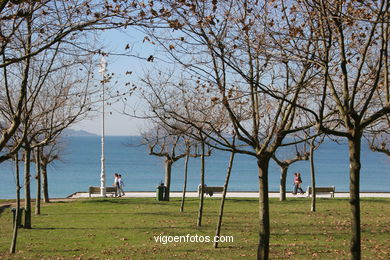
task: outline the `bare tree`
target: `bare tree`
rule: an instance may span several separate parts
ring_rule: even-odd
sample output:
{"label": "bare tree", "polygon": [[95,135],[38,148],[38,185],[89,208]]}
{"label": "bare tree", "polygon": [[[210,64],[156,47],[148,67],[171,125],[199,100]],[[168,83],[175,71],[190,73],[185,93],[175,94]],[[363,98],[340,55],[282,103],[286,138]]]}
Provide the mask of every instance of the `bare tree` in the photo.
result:
{"label": "bare tree", "polygon": [[39,147],[38,146],[35,150],[35,162],[36,172],[35,170],[36,176],[35,176],[37,187],[37,191],[35,203],[35,215],[40,215],[41,213],[41,166],[40,162],[41,154],[41,148]]}
{"label": "bare tree", "polygon": [[[269,221],[268,186],[268,168],[270,159],[287,135],[303,128],[293,119],[303,107],[298,106],[298,100],[305,85],[311,80],[311,65],[303,59],[298,60],[275,47],[275,53],[267,52],[268,33],[267,29],[268,23],[263,20],[267,15],[268,4],[245,1],[233,1],[217,3],[212,1],[192,2],[187,5],[170,1],[164,1],[173,13],[166,22],[172,28],[154,37],[162,45],[173,60],[183,65],[188,81],[192,81],[191,87],[205,90],[202,102],[214,108],[206,111],[223,110],[231,127],[237,135],[237,139],[246,144],[251,149],[238,149],[226,140],[221,132],[208,130],[217,130],[212,111],[208,117],[203,117],[201,121],[192,120],[192,127],[197,127],[197,121],[204,125],[202,132],[211,142],[216,142],[220,148],[254,156],[258,163],[259,191],[259,220],[260,224],[258,254],[258,259],[268,259],[270,227]],[[169,115],[179,120],[184,117],[171,108]],[[310,57],[311,44],[306,43],[304,55]],[[188,118],[182,121],[191,122]]]}
{"label": "bare tree", "polygon": [[[63,149],[63,145],[60,140],[54,140],[54,141],[42,147],[42,152],[40,158],[40,162],[39,160],[41,170],[42,178],[42,187],[43,199],[45,203],[49,203],[50,201],[49,195],[49,191],[48,170],[47,169],[49,164],[50,164],[56,160],[59,160],[61,156],[60,155]],[[61,138],[61,136],[58,137]]]}
{"label": "bare tree", "polygon": [[[195,158],[200,157],[201,155],[198,150],[199,144],[199,143],[192,141],[187,137],[184,136],[185,152],[184,172],[183,187],[182,198],[181,203],[180,212],[184,212],[184,207],[186,195],[187,188],[188,168],[188,162],[190,157]],[[210,156],[211,155],[211,151],[212,150],[208,149],[208,153],[204,155],[206,156]]]}
{"label": "bare tree", "polygon": [[[310,62],[317,68],[321,76],[315,88],[320,89],[316,94],[322,98],[313,112],[314,105],[305,106],[309,109],[320,131],[326,134],[345,138],[348,142],[349,156],[349,161],[351,221],[352,233],[350,250],[352,259],[361,259],[360,189],[361,149],[361,140],[367,128],[383,119],[385,115],[390,113],[390,109],[388,85],[388,65],[389,15],[389,1],[379,1],[374,3],[347,1],[304,1],[303,5],[297,2],[285,7],[285,12],[300,15],[300,19],[295,15],[284,18],[292,22],[292,18],[298,19],[295,39],[302,39],[302,34],[309,32],[315,33],[317,39],[312,41],[316,48]],[[297,57],[302,48],[290,49]],[[282,34],[287,31],[280,28],[277,34]],[[292,30],[291,26],[286,30]]]}
{"label": "bare tree", "polygon": [[180,145],[181,135],[172,135],[161,126],[156,126],[147,133],[143,134],[142,136],[145,141],[148,145],[149,149],[149,154],[152,155],[162,157],[164,158],[165,178],[164,184],[166,189],[164,200],[169,201],[170,197],[171,176],[172,166],[176,161],[186,156],[187,154],[186,152],[182,152],[178,154],[178,149],[180,149]]}
{"label": "bare tree", "polygon": [[[157,15],[153,15],[145,8],[148,4],[143,3],[143,1],[136,2],[132,1],[107,1],[103,4],[91,0],[73,1],[68,1],[47,0],[43,1],[12,1],[7,6],[6,0],[0,3],[1,17],[1,35],[2,39],[0,47],[0,55],[4,54],[6,58],[0,64],[0,68],[22,61],[29,57],[35,56],[51,48],[60,42],[65,41],[75,46],[80,47],[80,51],[84,50],[82,41],[79,40],[84,37],[86,32],[111,29],[125,27],[135,25],[142,25],[142,22],[151,19],[153,16],[165,15],[165,11]],[[19,37],[18,32],[26,21],[32,17],[35,23],[31,28],[35,40],[32,44],[31,52],[22,54],[14,52],[13,44],[18,41]],[[90,49],[90,51],[99,52],[99,49]]]}
{"label": "bare tree", "polygon": [[[58,48],[58,44],[62,44],[62,51],[66,53],[77,49],[79,58],[89,53],[104,53],[99,46],[90,46],[95,40],[97,31],[142,24],[143,20],[149,20],[156,15],[144,9],[148,5],[142,2],[126,1],[106,1],[102,4],[92,0],[70,1],[44,0],[46,1],[0,1],[0,67],[2,71],[0,82],[4,96],[0,96],[10,115],[1,118],[0,123],[1,128],[0,143],[0,149],[3,153],[0,158],[0,162],[9,159],[20,148],[22,141],[12,144],[14,149],[9,149],[11,145],[9,142],[21,123],[24,100],[27,94],[27,84],[30,72],[30,62],[33,57],[39,55],[43,56],[47,53]],[[17,87],[12,83],[17,76],[20,83]],[[23,67],[20,73],[15,73],[15,67]],[[7,146],[7,154],[2,150]],[[164,12],[160,12],[157,16],[166,14]]]}
{"label": "bare tree", "polygon": [[[273,160],[277,163],[281,170],[280,181],[280,201],[285,201],[286,199],[286,183],[288,170],[291,165],[296,162],[304,160],[309,160],[309,152],[306,151],[305,146],[299,148],[301,148],[299,151],[298,144],[295,144],[295,152],[296,150],[295,156],[286,156],[290,158],[286,159],[280,159],[275,153],[272,157]],[[283,156],[280,154],[284,152],[281,152],[280,151],[279,156]]]}
{"label": "bare tree", "polygon": [[19,225],[20,221],[21,223],[21,219],[20,210],[21,210],[20,205],[20,192],[21,188],[20,183],[19,159],[19,156],[17,152],[14,156],[15,168],[15,172],[16,192],[16,207],[15,222],[13,228],[12,243],[11,241],[10,253],[12,254],[16,252],[16,246],[18,233]]}
{"label": "bare tree", "polygon": [[[221,228],[222,224],[224,210],[224,206],[228,187],[232,169],[235,155],[235,151],[232,151],[230,155],[229,163],[227,169],[225,180],[223,188],[223,192],[222,196],[221,201],[218,218],[215,234],[215,237],[220,237]],[[218,240],[217,240],[215,241],[214,242],[214,248],[218,248]],[[235,135],[233,135],[232,145],[235,145]]]}
{"label": "bare tree", "polygon": [[[88,111],[93,99],[94,90],[91,87],[91,78],[92,74],[91,67],[86,66],[85,59],[69,61],[64,54],[60,62],[56,62],[56,58],[58,54],[58,48],[52,52],[44,52],[43,58],[39,55],[30,58],[30,66],[29,79],[27,83],[28,89],[28,93],[23,101],[23,112],[21,116],[22,123],[13,138],[15,143],[22,142],[22,146],[24,150],[24,174],[25,208],[24,228],[31,228],[31,196],[30,192],[31,172],[30,166],[31,162],[35,161],[37,170],[36,175],[37,183],[36,214],[40,214],[40,194],[41,190],[40,179],[40,159],[37,152],[36,158],[31,158],[31,152],[34,150],[41,150],[43,146],[55,142],[60,133],[67,127],[83,117]],[[10,252],[14,252],[16,247],[16,236],[14,236]],[[3,115],[12,114],[12,106],[9,110],[3,109]],[[19,191],[21,185],[17,184],[17,190]]]}
{"label": "bare tree", "polygon": [[316,176],[314,158],[314,154],[315,150],[317,150],[323,142],[324,140],[324,136],[319,136],[313,135],[311,139],[312,140],[307,141],[309,142],[310,152],[309,150],[310,169],[312,194],[311,205],[311,211],[314,212],[316,211]]}
{"label": "bare tree", "polygon": [[188,163],[190,155],[190,144],[188,139],[185,139],[185,150],[186,156],[185,154],[184,170],[183,187],[181,204],[180,208],[180,212],[184,212],[184,208],[186,195],[187,187],[188,169]]}
{"label": "bare tree", "polygon": [[[187,86],[185,82],[180,82],[177,84],[166,79],[161,74],[158,80],[153,80],[154,78],[149,75],[143,80],[146,86],[146,90],[143,94],[144,99],[150,107],[153,117],[161,123],[165,127],[175,132],[180,133],[193,140],[200,149],[190,156],[200,157],[200,196],[198,213],[197,226],[201,226],[203,213],[205,177],[205,157],[210,156],[211,152],[209,145],[208,136],[213,130],[207,126],[206,120],[212,116],[212,110],[209,109],[209,102],[204,103],[205,99],[193,92],[191,96],[187,92]],[[215,117],[215,121],[223,122],[223,117]],[[214,124],[215,129],[221,125]]]}

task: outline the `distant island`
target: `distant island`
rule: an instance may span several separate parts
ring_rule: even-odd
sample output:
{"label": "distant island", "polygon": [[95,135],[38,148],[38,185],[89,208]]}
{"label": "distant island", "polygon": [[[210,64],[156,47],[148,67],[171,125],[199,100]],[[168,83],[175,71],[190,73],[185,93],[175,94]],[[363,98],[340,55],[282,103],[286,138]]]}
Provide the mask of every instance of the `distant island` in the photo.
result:
{"label": "distant island", "polygon": [[65,129],[63,133],[66,136],[96,136],[98,135],[82,130],[66,129]]}

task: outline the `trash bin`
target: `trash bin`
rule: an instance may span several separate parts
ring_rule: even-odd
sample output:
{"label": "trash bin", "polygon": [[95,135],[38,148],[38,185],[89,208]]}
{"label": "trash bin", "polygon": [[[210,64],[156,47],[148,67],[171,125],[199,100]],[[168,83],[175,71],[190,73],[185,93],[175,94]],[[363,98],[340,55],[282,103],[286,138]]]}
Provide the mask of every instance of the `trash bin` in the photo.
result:
{"label": "trash bin", "polygon": [[164,196],[163,200],[165,201],[169,201],[169,194],[168,190],[166,186],[164,186]]}
{"label": "trash bin", "polygon": [[156,197],[157,201],[163,201],[165,197],[165,194],[166,188],[163,184],[162,182],[158,187],[157,185],[156,192]]}

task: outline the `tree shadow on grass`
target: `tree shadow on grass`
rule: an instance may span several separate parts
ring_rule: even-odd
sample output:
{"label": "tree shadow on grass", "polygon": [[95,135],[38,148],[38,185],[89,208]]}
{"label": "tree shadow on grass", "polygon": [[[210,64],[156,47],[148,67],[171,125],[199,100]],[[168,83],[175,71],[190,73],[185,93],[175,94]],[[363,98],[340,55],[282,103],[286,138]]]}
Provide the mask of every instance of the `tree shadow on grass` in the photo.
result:
{"label": "tree shadow on grass", "polygon": [[189,215],[181,214],[178,212],[172,212],[160,211],[158,212],[136,212],[131,214],[134,215],[138,215],[159,216],[169,216],[181,218],[187,218],[188,216]]}
{"label": "tree shadow on grass", "polygon": [[131,205],[147,204],[160,205],[172,205],[168,202],[161,202],[154,200],[150,200],[150,198],[124,198],[122,199],[118,198],[110,199],[112,198],[108,198],[104,199],[95,199],[81,200],[80,203],[87,204],[94,204],[98,203],[111,204]]}
{"label": "tree shadow on grass", "polygon": [[[100,230],[98,231],[105,230],[109,231],[112,230],[131,230],[150,231],[161,231],[162,227],[160,226],[151,227],[151,226],[144,227],[140,226],[142,227],[136,226],[138,227],[34,227],[31,229],[36,230]],[[189,228],[185,226],[181,227],[182,226],[176,226],[178,227],[174,227],[174,229],[181,229],[186,230]],[[167,228],[168,227],[163,227],[163,228]]]}
{"label": "tree shadow on grass", "polygon": [[249,202],[250,203],[258,204],[258,199],[256,198],[248,199],[244,199],[230,198],[226,198],[226,201],[235,203]]}
{"label": "tree shadow on grass", "polygon": [[53,213],[47,214],[48,216],[57,215],[95,215],[131,215],[135,213],[131,212],[117,212],[97,211],[92,211],[90,212],[69,212],[63,213],[65,212],[57,213]]}
{"label": "tree shadow on grass", "polygon": [[132,230],[135,228],[125,227],[34,227],[31,229],[38,230]]}
{"label": "tree shadow on grass", "polygon": [[[170,216],[180,218],[185,218],[189,216],[189,214],[195,213],[189,211],[185,214],[177,212],[165,211],[147,211],[149,212],[144,211],[134,212],[135,211],[129,212],[119,211],[113,211],[105,209],[100,210],[102,211],[98,211],[95,209],[92,211],[85,211],[81,212],[75,211],[71,211],[55,213],[45,214],[41,214],[41,216],[45,216],[64,215],[94,215],[92,216],[101,215],[127,215],[129,216],[134,215],[138,216],[142,215],[155,216]],[[146,210],[148,209],[144,209],[142,210]]]}
{"label": "tree shadow on grass", "polygon": [[390,204],[390,198],[381,198],[383,199],[375,198],[360,198],[361,202],[372,202],[381,203]]}

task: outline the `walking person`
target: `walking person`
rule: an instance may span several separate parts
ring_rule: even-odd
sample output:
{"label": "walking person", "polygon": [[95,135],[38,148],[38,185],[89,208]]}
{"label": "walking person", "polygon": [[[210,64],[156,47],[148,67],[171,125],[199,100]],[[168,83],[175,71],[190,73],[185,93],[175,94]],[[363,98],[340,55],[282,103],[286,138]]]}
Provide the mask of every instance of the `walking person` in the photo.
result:
{"label": "walking person", "polygon": [[294,186],[293,195],[296,195],[299,190],[300,194],[304,194],[304,192],[301,187],[302,182],[301,175],[300,173],[294,173]]}
{"label": "walking person", "polygon": [[117,196],[121,197],[119,182],[119,175],[120,174],[116,173],[114,175],[115,179],[114,177],[114,182],[113,186],[116,188],[115,191],[115,197],[119,197]]}
{"label": "walking person", "polygon": [[124,183],[122,179],[122,175],[120,174],[119,173],[118,178],[119,190],[119,194],[122,194],[122,196],[125,196],[125,193],[123,189],[124,185]]}
{"label": "walking person", "polygon": [[293,187],[293,191],[292,194],[295,195],[297,194],[298,185],[296,184],[298,184],[298,180],[297,173],[294,173]]}

